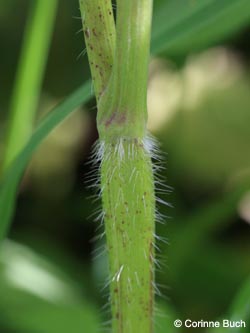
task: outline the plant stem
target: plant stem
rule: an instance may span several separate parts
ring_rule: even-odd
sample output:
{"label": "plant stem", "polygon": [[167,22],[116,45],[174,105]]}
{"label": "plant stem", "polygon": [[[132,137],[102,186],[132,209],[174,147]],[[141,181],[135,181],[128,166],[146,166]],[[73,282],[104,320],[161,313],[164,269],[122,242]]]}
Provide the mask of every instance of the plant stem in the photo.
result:
{"label": "plant stem", "polygon": [[121,135],[131,137],[144,137],[145,133],[147,114],[146,100],[150,37],[151,27],[152,5],[152,0],[117,0],[117,37],[114,67],[107,91],[100,101],[98,111],[98,128],[100,137],[104,136],[107,140],[107,135],[111,137],[118,137]]}
{"label": "plant stem", "polygon": [[110,285],[112,317],[112,327],[114,333],[148,333],[153,332],[154,282],[154,241],[155,219],[155,205],[154,184],[151,160],[150,140],[146,139],[146,128],[147,110],[146,103],[149,50],[152,9],[152,1],[117,0],[117,37],[113,71],[107,89],[99,101],[97,122],[101,143],[101,188],[111,280]]}
{"label": "plant stem", "polygon": [[10,107],[10,116],[8,122],[5,154],[2,168],[4,172],[26,142],[32,132],[35,115],[45,66],[46,62],[57,5],[57,0],[36,0],[32,6],[26,26],[21,54],[19,62],[17,74]]}
{"label": "plant stem", "polygon": [[[97,160],[101,162],[100,174],[101,178],[101,190],[108,254],[109,258],[112,323],[112,329],[114,333],[153,333],[154,281],[154,241],[155,219],[155,203],[153,170],[151,161],[152,143],[146,136],[147,107],[146,102],[148,66],[152,8],[152,0],[117,0],[117,16],[116,39],[112,72],[105,67],[106,76],[103,81],[94,65],[99,65],[96,53],[97,45],[93,46],[96,36],[92,35],[93,39],[90,43],[86,42],[91,70],[94,79],[98,105],[97,123],[100,139],[96,155]],[[97,22],[98,1],[90,0],[80,0],[81,5],[85,10],[85,22],[84,29],[89,29],[85,40],[91,39],[90,32],[94,25],[101,24]],[[113,45],[109,40],[109,31],[105,29],[105,35],[99,36]]]}
{"label": "plant stem", "polygon": [[110,272],[110,284],[112,319],[113,333],[149,333],[153,332],[154,280],[154,241],[155,219],[155,206],[154,185],[150,153],[147,140],[121,138],[113,143],[103,142],[101,172],[101,188],[109,262]]}
{"label": "plant stem", "polygon": [[94,85],[95,94],[98,102],[100,97],[105,90],[111,74],[113,63],[115,44],[115,24],[114,20],[111,0],[80,0],[80,7],[86,46],[88,55],[92,78]]}

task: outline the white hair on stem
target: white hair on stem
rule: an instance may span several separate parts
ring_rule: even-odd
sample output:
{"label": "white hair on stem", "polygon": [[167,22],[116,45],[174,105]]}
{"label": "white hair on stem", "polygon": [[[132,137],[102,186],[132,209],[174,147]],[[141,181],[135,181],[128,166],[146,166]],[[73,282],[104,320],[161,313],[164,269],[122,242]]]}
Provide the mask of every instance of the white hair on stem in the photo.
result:
{"label": "white hair on stem", "polygon": [[[114,162],[113,168],[109,174],[109,178],[105,182],[110,182],[119,167],[127,158],[130,160],[141,158],[136,147],[140,146],[144,149],[146,156],[151,158],[154,178],[155,202],[157,207],[154,207],[155,215],[155,222],[162,224],[166,224],[166,216],[159,211],[158,206],[172,207],[173,206],[161,197],[171,192],[172,188],[165,184],[164,178],[159,174],[165,170],[164,161],[157,141],[152,135],[147,135],[144,139],[120,138],[115,141],[107,142],[103,140],[98,140],[94,145],[90,158],[90,162],[92,165],[92,170],[88,174],[88,178],[87,183],[89,188],[96,193],[92,197],[99,201],[105,188],[105,183],[101,182],[101,169],[104,162],[109,161],[113,158]],[[162,267],[166,266],[163,259],[160,243],[168,244],[168,240],[154,233],[153,235],[154,239],[153,246],[155,254],[148,255],[143,249],[145,260],[150,260],[156,272],[162,272]],[[91,217],[95,222],[98,221],[100,222],[101,233],[93,238],[93,241],[101,241],[105,236],[105,232],[103,226],[106,213],[103,208],[99,208]],[[109,275],[106,282],[102,288],[102,292],[108,288],[112,281],[119,282],[125,265],[121,264],[118,270],[113,276]],[[155,294],[165,299],[165,292],[166,286],[160,285],[152,280],[152,286]],[[133,192],[135,192],[136,180],[140,173],[135,165],[130,175],[129,182],[134,182]],[[138,274],[135,270],[127,280],[127,287],[130,291],[133,286],[131,281],[133,278],[139,288]],[[107,256],[107,246],[102,246],[95,250],[93,254],[97,258],[101,256]],[[120,187],[117,197],[117,201],[124,201],[123,191]],[[105,309],[110,310],[110,297]],[[146,210],[144,196],[142,196],[143,206]],[[109,327],[111,322],[110,320],[106,322]],[[135,217],[132,222],[135,226]],[[125,270],[129,270],[128,266]]]}

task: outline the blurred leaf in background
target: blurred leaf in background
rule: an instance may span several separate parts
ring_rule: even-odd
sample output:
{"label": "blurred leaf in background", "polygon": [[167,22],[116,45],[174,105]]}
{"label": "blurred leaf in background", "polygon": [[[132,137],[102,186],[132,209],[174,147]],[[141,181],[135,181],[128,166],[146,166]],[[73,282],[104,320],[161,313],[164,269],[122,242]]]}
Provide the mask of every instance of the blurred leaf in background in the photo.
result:
{"label": "blurred leaf in background", "polygon": [[67,278],[63,272],[54,265],[49,263],[48,259],[44,259],[27,247],[10,241],[5,241],[1,250],[0,261],[0,286],[1,293],[0,306],[3,323],[6,323],[6,327],[10,326],[18,331],[23,332],[65,333],[71,330],[75,332],[81,332],[83,328],[88,332],[93,333],[98,331],[99,316],[96,308],[84,299],[74,282]]}

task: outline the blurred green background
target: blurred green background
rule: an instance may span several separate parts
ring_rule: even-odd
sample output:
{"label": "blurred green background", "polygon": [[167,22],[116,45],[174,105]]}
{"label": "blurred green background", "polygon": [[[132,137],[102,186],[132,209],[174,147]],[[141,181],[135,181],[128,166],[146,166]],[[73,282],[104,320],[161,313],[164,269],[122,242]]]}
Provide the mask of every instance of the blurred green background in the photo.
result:
{"label": "blurred green background", "polygon": [[[156,298],[160,311],[156,332],[174,333],[173,319],[213,320],[230,317],[234,301],[242,287],[250,277],[250,113],[250,20],[214,43],[213,39],[203,43],[190,39],[186,47],[157,52],[159,56],[151,58],[148,87],[149,129],[160,141],[166,168],[162,175],[173,190],[168,194],[160,195],[174,207],[158,207],[166,223],[157,225],[157,233],[169,241],[159,242],[161,265],[156,275],[160,295]],[[86,181],[90,166],[87,162],[94,142],[98,137],[95,123],[96,111],[95,102],[93,98],[87,105],[81,107],[73,113],[49,135],[36,152],[23,178],[19,191],[17,207],[9,235],[1,247],[0,256],[0,333],[35,333],[98,332],[109,325],[109,316],[107,306],[108,288],[104,288],[107,277],[107,261],[103,241],[94,238],[101,232],[94,212],[98,212],[101,204],[92,200]],[[40,97],[36,123],[54,106],[90,77],[87,55],[81,55],[84,47],[78,1],[59,0],[58,8],[51,45]],[[12,91],[29,8],[32,1],[24,0],[0,1],[0,155],[2,159]],[[163,1],[157,0],[154,8],[161,8],[160,15],[154,18],[163,23],[165,15]],[[246,318],[250,330],[249,310]],[[187,1],[189,5],[195,6],[195,1]],[[194,333],[206,330],[193,329]]]}

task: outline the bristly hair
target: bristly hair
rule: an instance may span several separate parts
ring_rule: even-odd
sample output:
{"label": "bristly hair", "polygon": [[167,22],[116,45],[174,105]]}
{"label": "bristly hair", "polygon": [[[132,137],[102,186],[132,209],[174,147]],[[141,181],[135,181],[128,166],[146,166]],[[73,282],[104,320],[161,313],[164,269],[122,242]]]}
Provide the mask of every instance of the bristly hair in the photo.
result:
{"label": "bristly hair", "polygon": [[[137,157],[137,151],[136,146],[140,145],[144,150],[146,154],[152,160],[152,169],[154,177],[155,205],[155,221],[161,224],[165,224],[166,218],[159,210],[159,206],[164,205],[171,208],[173,206],[166,201],[162,197],[171,192],[173,189],[165,184],[165,180],[160,174],[165,168],[165,159],[159,147],[158,141],[153,136],[148,134],[145,138],[141,139],[129,138],[120,138],[112,142],[106,142],[102,140],[99,140],[95,143],[88,163],[91,163],[92,169],[87,178],[87,185],[94,192],[93,196],[94,200],[100,200],[105,185],[101,184],[101,168],[103,163],[111,158],[115,154],[118,158],[119,163],[123,162],[125,157],[129,157],[129,159],[133,159]],[[160,271],[165,264],[161,252],[161,247],[160,242],[168,245],[168,240],[155,234],[154,235],[154,241],[153,245],[155,250],[155,256],[151,260],[153,261],[156,271]],[[90,217],[95,221],[101,222],[100,230],[101,230],[100,234],[94,237],[93,241],[99,241],[105,238],[104,224],[105,212],[102,208],[99,208],[97,212]],[[165,293],[164,286],[158,285],[153,281],[152,286],[156,295],[166,299]],[[107,249],[105,245],[102,245],[101,248],[96,249],[93,254],[96,259],[103,255],[107,256]],[[122,268],[114,276],[108,276],[105,286],[102,290],[106,290],[112,280],[120,276]],[[105,309],[110,308],[110,298],[109,301],[105,307]],[[131,178],[135,176],[132,171]],[[126,141],[126,149],[123,147]],[[106,323],[110,324],[110,320]],[[110,177],[112,179],[112,172]]]}

